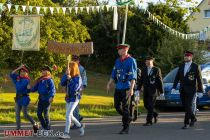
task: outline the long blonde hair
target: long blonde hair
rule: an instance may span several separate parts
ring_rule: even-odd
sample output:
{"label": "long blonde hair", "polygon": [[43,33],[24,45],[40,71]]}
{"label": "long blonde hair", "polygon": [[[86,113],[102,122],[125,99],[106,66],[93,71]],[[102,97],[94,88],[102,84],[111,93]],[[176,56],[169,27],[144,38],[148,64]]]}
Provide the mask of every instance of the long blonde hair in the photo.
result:
{"label": "long blonde hair", "polygon": [[77,63],[75,62],[70,62],[69,64],[70,76],[73,77],[81,75],[80,74],[79,68]]}

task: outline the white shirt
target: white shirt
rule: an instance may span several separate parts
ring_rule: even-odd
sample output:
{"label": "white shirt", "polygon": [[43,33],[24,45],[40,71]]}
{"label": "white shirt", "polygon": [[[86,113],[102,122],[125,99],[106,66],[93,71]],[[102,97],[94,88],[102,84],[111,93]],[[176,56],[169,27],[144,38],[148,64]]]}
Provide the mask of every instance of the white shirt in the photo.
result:
{"label": "white shirt", "polygon": [[149,76],[152,69],[152,67],[147,67],[148,72],[147,70],[148,74],[147,72],[148,76]]}
{"label": "white shirt", "polygon": [[191,63],[192,65],[192,61],[188,62],[185,63],[184,72],[184,77],[186,74],[190,69]]}

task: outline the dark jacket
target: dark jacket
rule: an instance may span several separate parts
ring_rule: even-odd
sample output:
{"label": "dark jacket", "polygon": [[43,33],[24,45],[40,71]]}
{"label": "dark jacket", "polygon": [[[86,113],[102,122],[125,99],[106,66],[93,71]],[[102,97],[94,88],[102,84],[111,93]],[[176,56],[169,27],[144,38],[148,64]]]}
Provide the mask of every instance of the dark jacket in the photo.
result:
{"label": "dark jacket", "polygon": [[153,67],[149,75],[148,76],[148,71],[147,67],[144,67],[141,72],[141,77],[139,81],[138,80],[138,84],[137,88],[139,91],[142,87],[143,85],[144,90],[144,94],[148,94],[150,96],[157,96],[161,93],[164,93],[163,83],[162,78],[162,76],[160,68],[156,67]]}
{"label": "dark jacket", "polygon": [[196,92],[203,92],[202,80],[201,71],[200,67],[197,64],[193,63],[192,63],[189,70],[188,71],[184,77],[184,70],[185,64],[180,65],[174,81],[173,88],[176,89],[178,83],[180,82],[180,92],[182,93],[183,91],[195,93]]}

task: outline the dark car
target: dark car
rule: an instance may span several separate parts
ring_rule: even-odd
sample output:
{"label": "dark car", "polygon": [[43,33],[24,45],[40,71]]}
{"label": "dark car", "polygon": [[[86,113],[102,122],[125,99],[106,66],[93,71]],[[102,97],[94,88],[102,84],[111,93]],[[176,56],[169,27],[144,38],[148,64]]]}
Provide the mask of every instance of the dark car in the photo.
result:
{"label": "dark car", "polygon": [[[163,80],[164,84],[164,97],[157,97],[156,107],[177,107],[181,106],[181,104],[179,88],[180,85],[178,83],[178,85],[175,92],[171,93],[171,91],[175,77],[177,73],[178,69],[178,67],[171,71],[165,76]],[[203,94],[199,94],[198,96],[198,100],[197,105],[200,107],[208,105],[210,105],[210,97],[207,93],[210,89],[210,63],[206,63],[208,64],[204,64],[200,65],[201,69],[202,76],[203,80],[203,84],[204,92]]]}

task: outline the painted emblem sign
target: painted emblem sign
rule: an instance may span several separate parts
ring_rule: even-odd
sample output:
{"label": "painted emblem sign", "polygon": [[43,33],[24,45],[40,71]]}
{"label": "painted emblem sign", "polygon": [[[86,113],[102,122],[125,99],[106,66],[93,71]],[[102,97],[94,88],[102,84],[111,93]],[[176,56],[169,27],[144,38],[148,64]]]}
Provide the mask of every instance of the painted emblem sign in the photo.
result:
{"label": "painted emblem sign", "polygon": [[40,16],[36,15],[32,16],[34,15],[27,16],[29,15],[23,15],[19,16],[14,16],[13,19],[13,43],[12,50],[32,51],[39,51],[40,45]]}

